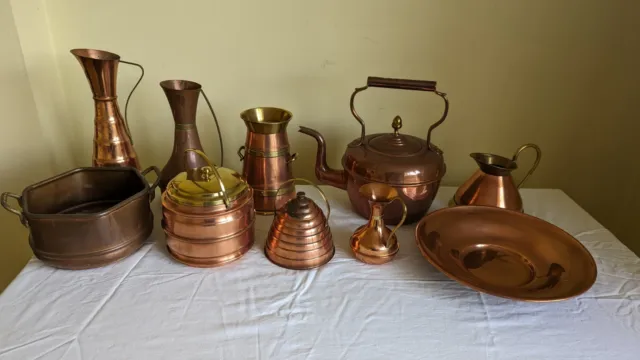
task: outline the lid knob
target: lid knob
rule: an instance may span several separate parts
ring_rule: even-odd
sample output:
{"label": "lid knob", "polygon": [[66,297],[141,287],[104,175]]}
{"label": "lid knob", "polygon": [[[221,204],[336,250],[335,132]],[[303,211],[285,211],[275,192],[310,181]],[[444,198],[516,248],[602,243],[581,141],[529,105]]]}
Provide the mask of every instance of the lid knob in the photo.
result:
{"label": "lid knob", "polygon": [[397,115],[393,120],[392,122],[392,126],[394,130],[394,136],[397,136],[398,134],[399,129],[403,128],[402,127],[402,121],[401,117]]}

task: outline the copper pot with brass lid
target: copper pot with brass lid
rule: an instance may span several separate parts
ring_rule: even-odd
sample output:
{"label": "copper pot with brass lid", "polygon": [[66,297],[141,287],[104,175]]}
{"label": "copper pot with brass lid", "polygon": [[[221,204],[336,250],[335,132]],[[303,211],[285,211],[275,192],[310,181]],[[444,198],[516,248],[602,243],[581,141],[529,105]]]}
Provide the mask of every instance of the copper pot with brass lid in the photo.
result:
{"label": "copper pot with brass lid", "polygon": [[[299,131],[315,138],[318,144],[315,173],[318,179],[323,183],[347,190],[351,202],[356,212],[363,217],[369,218],[371,210],[367,200],[358,193],[362,185],[373,182],[386,184],[395,188],[401,198],[406,204],[408,211],[406,223],[416,222],[428,211],[439,188],[441,180],[447,170],[442,151],[431,142],[431,132],[444,121],[448,113],[449,103],[445,93],[437,91],[435,81],[408,80],[368,77],[367,86],[355,89],[350,101],[351,112],[361,126],[361,136],[349,143],[342,159],[343,170],[333,170],[326,163],[326,144],[323,136],[315,130],[301,126]],[[397,115],[393,120],[392,125],[394,132],[366,135],[364,120],[357,113],[354,107],[354,96],[370,87],[426,91],[433,92],[444,100],[445,107],[442,117],[428,128],[426,140],[399,132],[402,126],[402,119]],[[403,212],[399,203],[390,204],[384,215],[385,222],[392,225],[398,224],[402,218]]]}
{"label": "copper pot with brass lid", "polygon": [[283,183],[280,188],[296,181],[303,181],[315,187],[321,195],[327,206],[327,213],[326,217],[320,207],[303,192],[298,192],[295,198],[291,199],[277,210],[265,244],[265,255],[270,261],[279,266],[290,269],[301,270],[319,267],[329,262],[334,255],[335,249],[330,228],[328,222],[331,212],[329,203],[325,194],[318,186],[307,180],[294,178]]}
{"label": "copper pot with brass lid", "polygon": [[[449,204],[450,206],[461,205],[480,205],[497,207],[517,211],[524,212],[523,204],[519,189],[523,184],[536,169],[542,156],[541,150],[536,144],[525,144],[517,149],[515,153],[511,159],[494,154],[484,153],[473,153],[469,155],[478,163],[479,168],[469,179],[458,188]],[[529,148],[536,150],[536,158],[533,165],[522,180],[516,185],[511,173],[518,168],[517,161],[521,152]]]}
{"label": "copper pot with brass lid", "polygon": [[209,165],[198,168],[187,169],[177,175],[171,180],[162,196],[163,218],[162,227],[166,234],[168,251],[177,260],[190,266],[201,267],[212,267],[224,265],[240,258],[250,249],[254,242],[254,233],[255,213],[252,188],[233,170],[215,166],[202,151],[195,149],[186,149],[185,154],[194,152],[203,158]]}

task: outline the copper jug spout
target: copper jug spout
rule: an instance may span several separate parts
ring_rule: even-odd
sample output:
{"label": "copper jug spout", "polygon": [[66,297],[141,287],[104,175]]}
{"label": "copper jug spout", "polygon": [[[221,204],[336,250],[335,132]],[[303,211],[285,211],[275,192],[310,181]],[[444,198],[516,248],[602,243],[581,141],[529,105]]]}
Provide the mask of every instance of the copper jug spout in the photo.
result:
{"label": "copper jug spout", "polygon": [[[469,179],[458,188],[450,203],[451,206],[460,205],[477,205],[498,207],[523,212],[523,206],[522,199],[519,193],[519,189],[537,167],[541,158],[541,150],[536,144],[526,144],[517,149],[512,159],[493,154],[483,153],[473,153],[469,155],[477,162],[479,168]],[[535,150],[537,154],[536,160],[531,168],[520,182],[516,184],[511,173],[518,168],[517,160],[521,152],[527,148],[531,148]]]}
{"label": "copper jug spout", "polygon": [[[91,89],[95,105],[95,115],[94,120],[95,126],[94,139],[93,143],[94,147],[92,160],[93,166],[131,166],[140,169],[139,160],[135,151],[128,123],[127,112],[130,98],[144,76],[144,68],[138,64],[121,60],[119,55],[107,51],[91,49],[73,49],[69,51],[74,55],[82,67]],[[141,75],[128,97],[125,106],[125,117],[121,114],[116,95],[117,83],[117,73],[119,62],[135,66],[141,69]]]}
{"label": "copper jug spout", "polygon": [[317,143],[317,149],[315,169],[315,174],[319,181],[325,184],[346,190],[347,188],[347,173],[343,170],[336,170],[328,166],[326,159],[326,143],[324,137],[317,131],[304,126],[299,126],[299,132],[310,136],[316,139]]}

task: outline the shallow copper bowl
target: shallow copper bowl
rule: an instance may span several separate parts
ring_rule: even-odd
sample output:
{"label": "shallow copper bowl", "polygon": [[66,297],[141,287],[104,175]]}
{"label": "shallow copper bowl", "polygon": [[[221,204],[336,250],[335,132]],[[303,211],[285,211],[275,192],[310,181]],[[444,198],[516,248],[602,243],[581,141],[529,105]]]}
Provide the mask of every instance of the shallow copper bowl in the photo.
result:
{"label": "shallow copper bowl", "polygon": [[493,295],[516,300],[535,302],[544,302],[564,300],[584,293],[594,284],[597,274],[596,264],[592,256],[582,244],[565,231],[543,220],[523,213],[487,206],[460,206],[438,210],[428,215],[418,223],[415,233],[417,244],[424,257],[436,268],[454,280],[473,289]]}

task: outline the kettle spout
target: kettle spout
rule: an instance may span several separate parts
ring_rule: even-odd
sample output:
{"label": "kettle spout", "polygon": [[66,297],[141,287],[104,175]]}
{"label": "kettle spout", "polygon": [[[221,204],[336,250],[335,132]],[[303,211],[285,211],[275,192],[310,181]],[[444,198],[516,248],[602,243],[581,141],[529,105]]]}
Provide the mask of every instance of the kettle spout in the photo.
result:
{"label": "kettle spout", "polygon": [[299,128],[299,132],[310,136],[316,139],[318,145],[316,158],[315,173],[319,181],[325,184],[346,190],[347,186],[347,173],[343,170],[336,170],[329,167],[326,161],[326,144],[323,136],[318,132],[308,127],[300,126]]}

